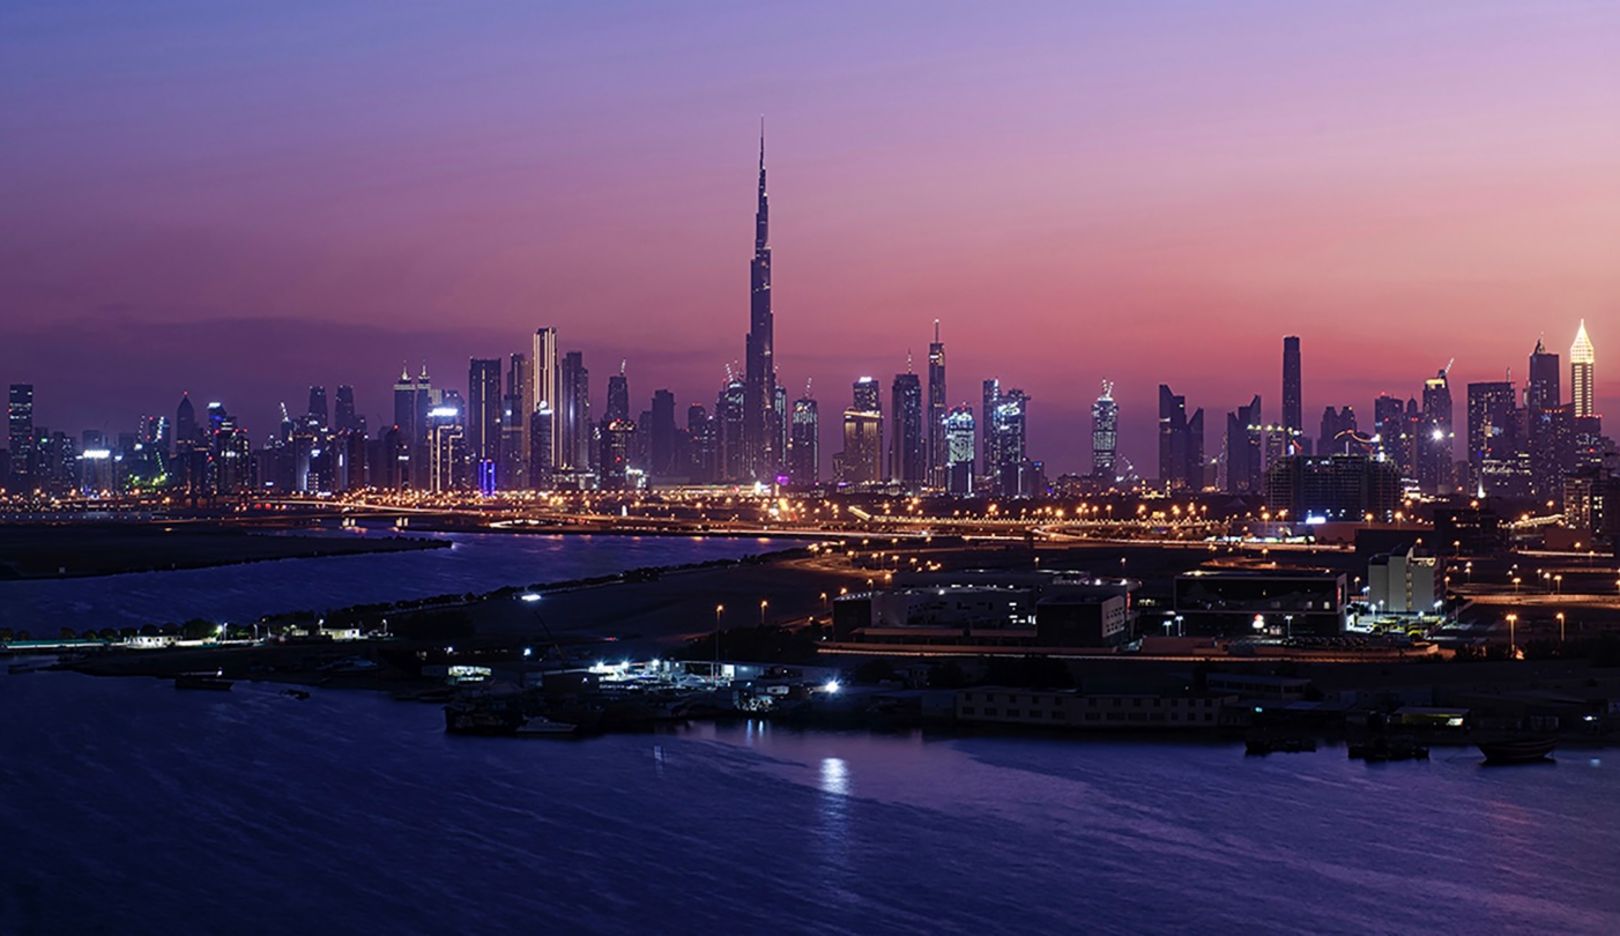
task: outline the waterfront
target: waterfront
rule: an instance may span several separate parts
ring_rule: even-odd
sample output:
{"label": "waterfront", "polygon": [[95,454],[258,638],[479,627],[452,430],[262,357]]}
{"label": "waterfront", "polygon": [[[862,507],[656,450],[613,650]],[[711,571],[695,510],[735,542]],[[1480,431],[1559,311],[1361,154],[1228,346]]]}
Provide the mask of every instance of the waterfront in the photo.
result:
{"label": "waterfront", "polygon": [[[751,538],[412,532],[412,536],[451,541],[449,549],[283,560],[207,568],[68,579],[0,582],[0,625],[54,635],[59,627],[121,627],[174,622],[196,617],[212,620],[250,621],[266,614],[304,609],[318,610],[455,593],[486,592],[505,586],[561,581],[638,568],[742,557],[793,545],[791,540]],[[340,537],[395,536],[388,528],[359,528],[326,534]]]}
{"label": "waterfront", "polygon": [[[232,693],[182,693],[159,681],[41,673],[0,677],[8,727],[0,736],[1,917],[4,932],[582,931],[595,932],[1344,932],[1613,932],[1620,927],[1620,855],[1607,828],[1620,802],[1611,752],[1561,751],[1556,766],[1483,769],[1474,750],[1437,748],[1433,761],[1366,766],[1332,746],[1314,754],[1245,758],[1239,745],[805,732],[748,724],[560,743],[445,736],[440,710],[367,693],[323,691],[297,702],[268,685],[239,685]],[[62,897],[90,886],[93,900]]]}

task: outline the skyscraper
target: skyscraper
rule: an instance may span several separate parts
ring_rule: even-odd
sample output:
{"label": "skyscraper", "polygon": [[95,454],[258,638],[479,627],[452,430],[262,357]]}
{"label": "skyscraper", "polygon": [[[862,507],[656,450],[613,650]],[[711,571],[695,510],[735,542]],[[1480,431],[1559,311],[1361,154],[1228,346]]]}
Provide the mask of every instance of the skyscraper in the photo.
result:
{"label": "skyscraper", "polygon": [[630,419],[629,389],[626,371],[627,362],[621,361],[619,373],[609,376],[606,394],[606,406],[604,416],[604,421],[626,420]]}
{"label": "skyscraper", "polygon": [[781,453],[776,450],[781,429],[776,416],[776,373],[774,361],[774,320],[771,297],[771,250],[769,244],[769,211],[766,178],[764,131],[761,121],[755,248],[750,267],[750,329],[746,338],[744,424],[743,444],[745,473],[749,479],[771,481],[778,472]]}
{"label": "skyscraper", "polygon": [[1203,411],[1199,408],[1190,419],[1186,414],[1185,397],[1173,394],[1169,386],[1161,384],[1159,390],[1159,482],[1171,489],[1201,490],[1203,485]]}
{"label": "skyscraper", "polygon": [[690,442],[689,446],[690,462],[688,473],[694,483],[711,483],[718,480],[718,440],[715,422],[702,403],[694,403],[689,406],[687,416],[687,431]]}
{"label": "skyscraper", "polygon": [[1570,352],[1572,402],[1574,419],[1596,418],[1594,377],[1595,353],[1582,318]]}
{"label": "skyscraper", "polygon": [[1283,339],[1282,425],[1289,438],[1289,445],[1294,448],[1303,436],[1302,382],[1300,340],[1297,336],[1288,336]]}
{"label": "skyscraper", "polygon": [[505,388],[502,399],[501,462],[497,469],[497,486],[502,489],[519,490],[528,486],[528,463],[529,395],[528,383],[531,376],[525,355],[521,353],[513,353],[509,357]]}
{"label": "skyscraper", "polygon": [[791,483],[798,487],[813,487],[819,483],[819,423],[817,403],[806,391],[806,395],[794,401],[792,412],[790,445],[788,451],[789,475]]}
{"label": "skyscraper", "polygon": [[923,403],[922,386],[918,375],[909,371],[895,376],[892,386],[891,429],[889,468],[889,478],[912,489],[925,483],[927,474],[926,434],[924,430],[925,411]]}
{"label": "skyscraper", "polygon": [[1440,370],[1424,383],[1422,406],[1422,426],[1417,448],[1417,474],[1420,485],[1427,493],[1442,493],[1453,485],[1453,442],[1454,436],[1452,399],[1449,388],[1449,364]]}
{"label": "skyscraper", "polygon": [[1401,472],[1410,475],[1412,471],[1410,447],[1405,416],[1405,404],[1399,398],[1382,393],[1374,402],[1374,431],[1378,437],[1381,450],[1387,459],[1396,465]]}
{"label": "skyscraper", "polygon": [[[546,409],[551,415],[544,423],[552,435],[543,446],[536,446],[531,439],[530,454],[542,450],[548,453],[553,460],[547,467],[548,471],[557,467],[561,432],[559,413],[561,402],[561,383],[560,356],[556,328],[547,326],[537,329],[533,338],[531,359],[533,404],[535,410]],[[531,465],[530,475],[535,474]],[[531,430],[535,424],[531,419]]]}
{"label": "skyscraper", "polygon": [[1105,379],[1101,385],[1101,392],[1092,407],[1092,477],[1102,484],[1112,484],[1117,478],[1116,468],[1118,407],[1112,396],[1113,382]]}
{"label": "skyscraper", "polygon": [[647,468],[649,474],[659,477],[667,477],[678,473],[674,458],[676,429],[674,394],[665,388],[654,392],[650,413],[650,430],[648,434],[647,446],[649,458]]}
{"label": "skyscraper", "polygon": [[467,409],[465,416],[465,447],[473,478],[482,479],[486,470],[484,465],[499,465],[504,417],[504,397],[501,378],[501,360],[472,358],[469,365]]}
{"label": "skyscraper", "polygon": [[994,449],[998,462],[993,468],[993,492],[1005,497],[1027,496],[1033,493],[1033,476],[1027,454],[1027,416],[1029,397],[1021,390],[1014,388],[1000,394],[993,415],[989,418],[986,433],[995,436]]}
{"label": "skyscraper", "polygon": [[564,356],[561,368],[561,468],[581,473],[590,469],[591,461],[591,425],[589,391],[589,374],[580,351],[571,351]]}
{"label": "skyscraper", "polygon": [[428,417],[432,401],[432,388],[425,363],[418,378],[412,378],[404,366],[399,379],[394,386],[394,423],[400,430],[409,453],[408,469],[404,476],[405,483],[414,488],[425,489],[429,486],[431,469],[429,456]]}
{"label": "skyscraper", "polygon": [[946,457],[946,491],[953,496],[971,496],[974,492],[974,463],[976,447],[974,414],[971,407],[964,405],[952,409],[944,421],[947,452]]}
{"label": "skyscraper", "polygon": [[[714,424],[718,461],[718,481],[733,482],[745,480],[745,434],[746,384],[734,376],[729,376],[716,398]],[[610,406],[612,401],[612,396],[610,391]]]}
{"label": "skyscraper", "polygon": [[196,446],[199,436],[194,406],[189,399],[189,392],[183,391],[182,399],[176,409],[174,440],[176,453],[187,452]]}
{"label": "skyscraper", "polygon": [[34,417],[34,388],[32,384],[10,384],[8,400],[8,439],[10,470],[13,486],[21,491],[34,488],[37,463]]}
{"label": "skyscraper", "polygon": [[944,421],[947,407],[946,370],[945,349],[940,337],[940,323],[937,318],[934,322],[934,338],[929,347],[928,362],[928,405],[926,421],[927,426],[928,476],[927,481],[930,487],[941,489],[946,486],[946,471],[947,457]]}
{"label": "skyscraper", "polygon": [[844,445],[838,459],[838,482],[851,485],[871,484],[881,480],[883,467],[882,420],[879,383],[873,377],[862,377],[854,383],[852,393],[852,406],[843,413]]}
{"label": "skyscraper", "polygon": [[1262,491],[1264,474],[1263,467],[1263,439],[1265,432],[1263,420],[1261,397],[1257,393],[1248,405],[1240,407],[1234,412],[1228,414],[1226,434],[1227,468],[1226,490],[1233,493],[1258,494]]}
{"label": "skyscraper", "polygon": [[1467,386],[1467,430],[1469,481],[1472,488],[1483,487],[1486,462],[1511,462],[1519,451],[1517,428],[1519,421],[1512,381],[1471,382]]}
{"label": "skyscraper", "polygon": [[337,432],[358,431],[364,429],[364,420],[357,415],[355,406],[353,386],[349,385],[338,385],[336,392],[333,419],[333,427]]}
{"label": "skyscraper", "polygon": [[996,448],[998,440],[994,428],[994,417],[1001,398],[999,379],[991,378],[983,381],[981,389],[981,403],[980,418],[982,423],[980,435],[980,456],[978,469],[988,488],[995,491],[998,487],[996,476],[1001,461]]}
{"label": "skyscraper", "polygon": [[1353,407],[1347,405],[1339,409],[1330,406],[1325,407],[1322,415],[1316,453],[1320,455],[1343,454],[1350,452],[1351,443],[1343,434],[1359,429]]}
{"label": "skyscraper", "polygon": [[1570,423],[1570,408],[1563,406],[1560,386],[1561,380],[1559,355],[1547,351],[1543,341],[1539,338],[1529,357],[1528,378],[1524,394],[1525,447],[1528,452],[1531,494],[1539,499],[1562,499],[1565,466],[1569,463]]}
{"label": "skyscraper", "polygon": [[308,405],[306,409],[306,424],[309,428],[325,431],[330,425],[328,402],[325,386],[310,386],[308,394]]}

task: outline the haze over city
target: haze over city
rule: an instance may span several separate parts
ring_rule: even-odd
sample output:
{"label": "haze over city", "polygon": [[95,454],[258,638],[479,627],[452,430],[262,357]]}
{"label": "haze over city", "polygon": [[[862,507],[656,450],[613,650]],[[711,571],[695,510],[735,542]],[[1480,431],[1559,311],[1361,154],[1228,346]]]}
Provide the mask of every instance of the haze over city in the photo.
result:
{"label": "haze over city", "polygon": [[[921,367],[936,317],[951,354],[950,404],[976,401],[979,380],[993,376],[1030,394],[1030,450],[1055,473],[1087,469],[1089,405],[1104,377],[1117,382],[1123,455],[1151,467],[1158,382],[1217,415],[1260,393],[1275,417],[1282,335],[1302,336],[1306,426],[1328,405],[1353,405],[1367,421],[1375,394],[1417,395],[1422,380],[1455,356],[1454,383],[1516,376],[1539,335],[1563,354],[1583,317],[1599,349],[1616,340],[1613,232],[1620,228],[1620,8],[1601,3],[1341,4],[829,5],[799,10],[744,4],[591,7],[283,4],[249,11],[195,3],[73,6],[15,2],[0,13],[0,188],[9,222],[0,228],[0,379],[36,383],[40,423],[121,429],[142,413],[171,411],[182,389],[226,403],[258,437],[275,428],[278,401],[300,409],[307,385],[353,383],[361,412],[381,419],[402,360],[459,383],[468,359],[524,350],[535,327],[549,324],[603,376],[626,358],[637,407],[660,386],[686,402],[712,402],[728,364],[743,361],[758,118],[768,122],[778,381],[795,396],[810,377],[829,409],[845,405],[851,379]],[[1616,411],[1615,383],[1599,381],[1599,410]]]}

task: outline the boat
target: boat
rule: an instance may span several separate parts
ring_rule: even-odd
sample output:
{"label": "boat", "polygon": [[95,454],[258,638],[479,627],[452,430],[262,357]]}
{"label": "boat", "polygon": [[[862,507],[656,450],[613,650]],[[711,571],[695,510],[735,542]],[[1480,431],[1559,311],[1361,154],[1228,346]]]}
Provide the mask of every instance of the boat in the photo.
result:
{"label": "boat", "polygon": [[578,725],[553,720],[541,715],[528,717],[523,723],[516,728],[516,733],[521,736],[548,737],[571,737],[578,734]]}
{"label": "boat", "polygon": [[224,691],[229,691],[232,687],[234,681],[223,677],[219,672],[213,673],[192,673],[180,674],[174,678],[174,686],[178,689],[186,689]]}
{"label": "boat", "polygon": [[1548,762],[1556,744],[1556,738],[1549,736],[1525,736],[1521,737],[1477,741],[1476,745],[1484,755],[1486,764],[1515,764]]}

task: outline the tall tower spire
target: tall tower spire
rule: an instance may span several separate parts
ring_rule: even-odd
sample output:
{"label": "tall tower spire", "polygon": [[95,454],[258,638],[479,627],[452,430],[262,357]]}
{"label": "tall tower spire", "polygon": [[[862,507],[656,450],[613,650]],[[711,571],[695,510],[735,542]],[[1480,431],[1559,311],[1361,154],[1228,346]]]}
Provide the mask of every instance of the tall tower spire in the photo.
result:
{"label": "tall tower spire", "polygon": [[1571,383],[1573,414],[1577,419],[1596,416],[1594,384],[1595,352],[1582,319],[1570,351]]}
{"label": "tall tower spire", "polygon": [[782,414],[776,408],[777,381],[774,363],[774,318],[771,300],[771,252],[769,244],[769,211],[765,157],[764,120],[762,115],[760,129],[760,151],[754,255],[750,265],[750,326],[746,342],[742,477],[727,480],[773,481],[782,466]]}

